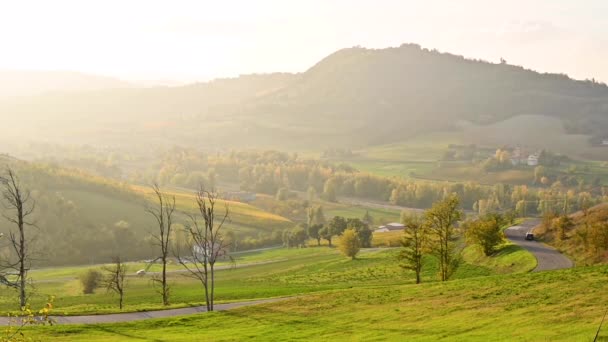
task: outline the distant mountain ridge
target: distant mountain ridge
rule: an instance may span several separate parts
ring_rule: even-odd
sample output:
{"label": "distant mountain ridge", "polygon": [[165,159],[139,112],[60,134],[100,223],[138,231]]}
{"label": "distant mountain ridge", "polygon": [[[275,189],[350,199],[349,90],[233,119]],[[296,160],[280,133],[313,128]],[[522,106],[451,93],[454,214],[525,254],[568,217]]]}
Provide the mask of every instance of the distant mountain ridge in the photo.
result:
{"label": "distant mountain ridge", "polygon": [[77,132],[87,131],[87,138],[112,132],[115,139],[124,136],[126,142],[136,131],[141,139],[153,139],[160,144],[158,133],[162,129],[163,143],[200,144],[200,137],[204,135],[205,146],[226,147],[292,147],[297,149],[336,146],[362,146],[399,141],[409,136],[426,132],[458,129],[458,123],[464,121],[482,125],[500,122],[518,116],[545,116],[558,118],[569,133],[600,137],[608,132],[608,86],[592,81],[578,81],[561,74],[545,74],[507,64],[495,64],[422,48],[415,44],[405,44],[399,47],[382,49],[350,48],[340,50],[328,56],[303,73],[295,74],[285,73],[250,75],[178,87],[165,87],[98,90],[84,93],[49,94],[9,101],[0,101],[0,113],[13,113],[20,121],[33,120],[28,129],[43,121],[60,129],[63,120],[78,121]]}
{"label": "distant mountain ridge", "polygon": [[131,83],[117,79],[109,77],[93,75],[77,72],[63,71],[44,71],[22,70],[0,70],[0,97],[9,96],[23,96],[36,95],[51,92],[62,92],[85,91],[113,88],[125,88],[134,86]]}

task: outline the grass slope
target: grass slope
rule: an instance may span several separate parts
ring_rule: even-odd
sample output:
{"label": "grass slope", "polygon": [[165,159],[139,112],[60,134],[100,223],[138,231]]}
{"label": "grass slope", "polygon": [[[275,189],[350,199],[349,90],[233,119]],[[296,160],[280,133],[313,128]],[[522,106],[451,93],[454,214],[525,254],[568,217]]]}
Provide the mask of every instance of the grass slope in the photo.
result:
{"label": "grass slope", "polygon": [[[59,341],[145,340],[164,341],[188,341],[192,340],[211,341],[269,340],[278,341],[294,340],[335,341],[464,341],[500,341],[504,340],[531,341],[585,341],[592,340],[608,303],[605,293],[608,267],[603,266],[544,272],[484,277],[418,285],[401,285],[370,287],[355,286],[351,289],[321,293],[279,302],[221,312],[168,319],[162,319],[120,324],[85,326],[60,326],[31,330],[26,333]],[[608,328],[600,332],[601,341],[608,338]]]}
{"label": "grass slope", "polygon": [[[352,261],[339,253],[335,248],[316,247],[299,249],[276,249],[245,253],[235,255],[237,268],[230,268],[218,271],[216,275],[217,282],[216,297],[218,302],[224,302],[275,297],[344,289],[355,287],[374,287],[378,286],[410,284],[414,282],[413,272],[403,270],[396,259],[399,249],[378,249],[362,250],[356,260]],[[56,297],[55,305],[59,314],[93,314],[117,312],[116,298],[102,289],[91,295],[83,295],[78,277],[86,268],[82,267],[34,270],[31,275],[35,282],[35,290],[29,301],[34,308],[44,304],[48,296],[52,295]],[[160,298],[151,282],[150,275],[143,277],[133,276],[137,270],[143,268],[143,264],[133,263],[129,265],[129,272],[124,311],[133,311],[161,309]],[[181,307],[203,304],[202,288],[198,282],[182,273],[176,272],[170,274],[171,296],[171,307]],[[496,273],[489,264],[477,264],[475,259],[470,262],[464,261],[454,275],[454,279],[491,275]],[[436,281],[438,268],[436,258],[426,257],[422,276],[425,282]],[[6,290],[0,293],[0,311],[5,312],[17,310],[14,291]],[[496,260],[496,264],[504,264],[511,261]],[[178,265],[172,265],[169,270],[179,270]],[[496,255],[497,259],[507,258],[507,255]],[[524,266],[516,266],[513,270],[522,270]],[[151,271],[157,271],[159,267],[155,266]]]}

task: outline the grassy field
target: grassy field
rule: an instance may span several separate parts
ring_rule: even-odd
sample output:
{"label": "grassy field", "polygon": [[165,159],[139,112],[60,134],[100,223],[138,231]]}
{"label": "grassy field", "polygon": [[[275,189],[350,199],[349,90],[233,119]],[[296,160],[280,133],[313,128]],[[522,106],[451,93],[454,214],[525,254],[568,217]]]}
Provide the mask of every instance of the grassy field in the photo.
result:
{"label": "grassy field", "polygon": [[[345,162],[363,172],[389,177],[418,178],[441,181],[475,181],[485,184],[505,183],[514,184],[530,184],[533,179],[533,168],[525,168],[487,173],[482,170],[480,166],[461,162],[439,162],[450,144],[465,145],[474,144],[479,147],[496,148],[503,146],[523,146],[532,150],[543,149],[570,156],[573,160],[554,171],[565,173],[570,166],[574,165],[580,168],[584,166],[588,167],[587,171],[577,171],[575,175],[589,181],[596,177],[600,177],[603,184],[608,184],[608,168],[604,161],[608,160],[608,149],[604,147],[593,147],[588,144],[588,137],[580,135],[566,135],[560,119],[534,115],[521,115],[501,122],[485,125],[477,125],[464,122],[460,123],[460,131],[446,132],[438,132],[422,136],[414,136],[395,143],[368,147],[354,151],[354,157],[335,160]],[[537,131],[542,131],[543,135],[538,135]]]}
{"label": "grassy field", "polygon": [[357,218],[361,219],[367,211],[372,216],[373,220],[372,228],[376,226],[392,222],[399,222],[401,213],[399,210],[376,208],[368,208],[360,206],[350,205],[338,203],[322,202],[323,210],[327,219],[333,218],[335,216],[341,216],[347,218]]}
{"label": "grassy field", "polygon": [[506,242],[498,248],[494,255],[490,256],[485,256],[479,246],[469,246],[464,249],[462,253],[463,260],[468,263],[489,268],[494,272],[498,274],[503,274],[527,272],[532,271],[537,265],[537,260],[533,255],[519,247],[509,242]]}
{"label": "grassy field", "polygon": [[[501,341],[506,340],[535,341],[592,341],[608,303],[608,299],[605,295],[607,266],[600,266],[567,270],[494,276],[450,281],[446,283],[424,283],[420,285],[397,285],[369,287],[354,286],[350,289],[313,294],[280,302],[208,314],[119,324],[86,326],[62,326],[32,329],[26,333],[58,341],[146,340],[165,341],[203,341],[278,340],[351,341],[405,340],[426,341]],[[608,327],[600,332],[601,340],[608,340]]]}
{"label": "grassy field", "polygon": [[[339,253],[335,248],[319,247],[298,249],[274,249],[235,255],[236,267],[229,267],[217,272],[217,302],[224,302],[284,296],[348,288],[407,284],[414,281],[412,272],[403,270],[398,264],[396,257],[399,249],[382,249],[362,250],[356,260],[352,261]],[[117,312],[116,298],[102,289],[98,289],[95,294],[83,295],[78,276],[88,268],[82,267],[69,267],[65,268],[36,270],[31,273],[35,289],[30,299],[31,306],[36,307],[43,305],[50,294],[55,296],[56,313],[61,314],[96,314]],[[141,311],[161,308],[159,296],[151,281],[150,275],[140,277],[133,275],[137,270],[143,268],[143,264],[134,263],[129,265],[129,272],[124,311]],[[170,274],[171,294],[171,307],[182,307],[202,304],[203,297],[201,285],[193,279],[180,272],[174,272]],[[476,259],[471,262],[465,261],[455,274],[455,278],[465,278],[495,274],[494,270],[486,264],[478,263]],[[14,291],[6,289],[0,293],[0,312],[9,312],[17,310],[16,295]],[[426,257],[423,277],[424,281],[436,281],[437,263],[433,257]],[[176,264],[169,267],[174,271],[180,269]],[[516,267],[512,270],[522,271],[522,267]],[[151,271],[159,270],[157,264]],[[500,259],[508,256],[500,255],[496,257]],[[225,261],[224,266],[231,265]]]}
{"label": "grassy field", "polygon": [[[216,204],[220,214],[223,214],[225,204],[228,204],[230,213],[230,224],[237,228],[247,228],[257,230],[264,230],[269,231],[273,229],[284,229],[292,226],[293,224],[290,220],[281,216],[270,213],[249,204],[239,202],[218,200]],[[169,196],[174,196],[176,200],[176,205],[179,210],[192,213],[197,212],[196,201],[194,193],[173,190],[164,192]],[[133,186],[133,190],[144,195],[147,198],[153,200],[153,192],[149,187]]]}

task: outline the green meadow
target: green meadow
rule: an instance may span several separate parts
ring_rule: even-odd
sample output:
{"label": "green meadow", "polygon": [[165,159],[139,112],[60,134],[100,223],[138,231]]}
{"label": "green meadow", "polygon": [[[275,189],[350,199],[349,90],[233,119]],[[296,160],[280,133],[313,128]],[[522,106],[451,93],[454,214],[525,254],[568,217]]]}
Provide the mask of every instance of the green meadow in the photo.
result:
{"label": "green meadow", "polygon": [[[409,340],[424,341],[506,341],[511,340],[534,341],[592,341],[608,304],[608,299],[605,295],[608,266],[597,266],[557,271],[486,276],[452,280],[444,283],[428,282],[418,285],[413,284],[365,286],[355,283],[348,289],[330,290],[277,302],[214,313],[128,323],[81,326],[60,326],[31,329],[28,333],[57,341],[147,340],[160,341],[220,341],[263,340],[366,341],[386,340],[397,341]],[[600,331],[600,340],[608,339],[608,328]]]}
{"label": "green meadow", "polygon": [[[354,262],[339,253],[336,248],[320,247],[310,247],[298,249],[272,249],[235,255],[235,263],[226,261],[218,264],[216,297],[218,302],[227,302],[297,295],[358,287],[368,287],[409,284],[414,282],[413,273],[402,269],[397,259],[398,249],[363,249]],[[60,315],[99,314],[117,312],[116,297],[100,288],[93,294],[84,295],[78,277],[89,267],[67,267],[63,268],[34,270],[30,275],[34,282],[30,302],[33,308],[43,306],[49,296],[55,296],[55,313]],[[142,277],[134,275],[137,270],[144,268],[143,263],[129,263],[124,312],[161,309],[160,298],[151,280],[152,273]],[[201,285],[182,270],[179,265],[170,265],[171,308],[199,305],[203,305],[203,294]],[[453,278],[467,278],[502,273],[494,270],[495,266],[486,261],[471,257],[463,261]],[[513,272],[522,272],[530,269],[529,260],[512,258],[512,254],[528,254],[522,250],[513,249],[512,253],[497,254],[494,262],[505,264],[516,263]],[[5,313],[18,311],[15,301],[16,292],[4,288],[0,294],[0,310]],[[425,259],[423,278],[426,283],[436,281],[437,261],[430,256]],[[158,271],[160,265],[154,265],[150,272]],[[477,255],[479,251],[472,251],[470,255]],[[99,265],[90,267],[99,269]]]}

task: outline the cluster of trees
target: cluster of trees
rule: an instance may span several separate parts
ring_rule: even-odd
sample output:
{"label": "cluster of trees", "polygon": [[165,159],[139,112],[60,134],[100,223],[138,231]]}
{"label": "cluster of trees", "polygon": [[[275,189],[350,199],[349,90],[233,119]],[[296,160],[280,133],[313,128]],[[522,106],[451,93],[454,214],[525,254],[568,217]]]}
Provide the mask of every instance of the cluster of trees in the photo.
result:
{"label": "cluster of trees", "polygon": [[482,153],[482,151],[478,149],[476,145],[473,144],[469,145],[462,145],[450,144],[447,149],[442,156],[442,160],[447,161],[471,161],[479,157]]}
{"label": "cluster of trees", "polygon": [[287,247],[305,247],[310,238],[316,240],[317,246],[321,246],[321,240],[326,240],[331,248],[333,239],[337,237],[343,238],[345,231],[350,230],[356,235],[358,248],[369,248],[372,244],[372,231],[370,227],[372,219],[368,212],[362,219],[356,218],[345,218],[341,216],[335,216],[327,222],[324,216],[322,206],[317,206],[308,208],[306,223],[302,223],[291,229],[284,230],[283,235],[283,245]]}
{"label": "cluster of trees", "polygon": [[402,242],[403,248],[399,255],[403,268],[414,271],[416,275],[416,282],[420,284],[424,255],[431,254],[437,258],[439,265],[439,277],[441,281],[447,281],[457,267],[456,248],[455,242],[456,236],[456,225],[462,216],[462,212],[459,208],[459,197],[455,194],[450,194],[446,198],[435,203],[430,209],[425,212],[423,217],[405,215],[402,220],[405,226],[405,233]]}
{"label": "cluster of trees", "polygon": [[543,215],[543,218],[538,232],[542,235],[544,239],[567,251],[577,259],[577,263],[586,264],[591,264],[599,262],[605,262],[608,248],[608,211],[604,205],[592,207],[592,202],[583,199],[582,208],[580,215],[573,215],[569,216],[562,211],[549,211]]}
{"label": "cluster of trees", "polygon": [[405,226],[402,242],[402,249],[399,255],[399,259],[403,268],[414,271],[416,278],[416,283],[420,283],[423,266],[423,260],[426,255],[431,255],[438,260],[439,268],[439,277],[442,282],[448,280],[458,266],[459,260],[456,242],[459,237],[464,237],[468,243],[480,246],[485,255],[491,255],[504,240],[502,229],[507,222],[507,218],[500,214],[490,213],[471,220],[460,222],[463,216],[460,206],[460,200],[456,194],[451,194],[437,202],[421,216],[404,213],[401,218]]}
{"label": "cluster of trees", "polygon": [[[419,181],[390,178],[361,173],[345,164],[335,164],[325,161],[301,159],[297,154],[269,150],[265,151],[232,151],[228,153],[211,155],[192,149],[175,147],[163,153],[159,163],[153,168],[159,171],[149,179],[159,181],[160,185],[167,184],[192,188],[201,183],[214,185],[218,182],[238,183],[241,189],[273,195],[281,202],[268,210],[281,215],[291,217],[295,213],[303,213],[309,204],[296,199],[296,192],[305,192],[308,202],[318,197],[328,201],[337,201],[340,196],[355,197],[386,201],[403,206],[419,208],[427,208],[450,193],[457,193],[464,208],[480,212],[512,210],[517,213],[533,214],[544,213],[547,200],[555,202],[554,196],[563,197],[565,192],[572,191],[576,193],[588,192],[600,202],[604,194],[602,187],[595,183],[588,183],[571,174],[561,174],[554,177],[548,174],[547,167],[563,161],[564,157],[545,151],[540,152],[540,165],[534,171],[535,183],[546,188],[559,189],[558,193],[544,189],[529,189],[525,198],[508,201],[509,196],[515,196],[516,187],[508,185],[484,186],[473,182],[455,183],[446,183]],[[501,147],[490,160],[501,167],[510,167],[511,149]],[[456,151],[479,151],[475,146],[451,146]]]}

